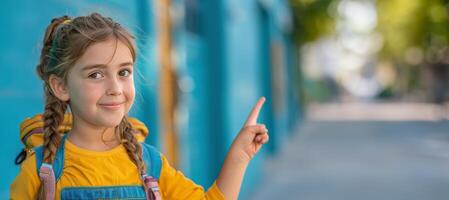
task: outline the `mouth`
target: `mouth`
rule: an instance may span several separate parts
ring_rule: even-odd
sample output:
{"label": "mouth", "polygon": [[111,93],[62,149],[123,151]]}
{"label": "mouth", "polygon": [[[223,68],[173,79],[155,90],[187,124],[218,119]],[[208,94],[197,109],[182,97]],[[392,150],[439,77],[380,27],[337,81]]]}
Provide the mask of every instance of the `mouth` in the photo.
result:
{"label": "mouth", "polygon": [[108,109],[114,110],[119,108],[125,103],[123,102],[119,103],[104,103],[98,104],[102,107]]}

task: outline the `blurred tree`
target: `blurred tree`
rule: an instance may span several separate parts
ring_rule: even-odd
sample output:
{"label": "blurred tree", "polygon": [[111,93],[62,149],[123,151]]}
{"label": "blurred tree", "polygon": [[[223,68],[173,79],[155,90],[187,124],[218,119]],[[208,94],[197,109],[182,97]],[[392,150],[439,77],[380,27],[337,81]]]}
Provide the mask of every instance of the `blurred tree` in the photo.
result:
{"label": "blurred tree", "polygon": [[314,41],[324,35],[333,33],[335,29],[335,8],[339,0],[289,0],[293,13],[294,28],[293,32],[295,40],[298,46],[308,42]]}
{"label": "blurred tree", "polygon": [[378,30],[382,35],[384,39],[384,44],[379,56],[383,60],[391,62],[398,73],[397,82],[395,88],[396,93],[405,94],[421,89],[429,92],[430,98],[436,102],[442,102],[447,91],[449,66],[449,25],[448,4],[449,0],[376,0],[378,12]]}

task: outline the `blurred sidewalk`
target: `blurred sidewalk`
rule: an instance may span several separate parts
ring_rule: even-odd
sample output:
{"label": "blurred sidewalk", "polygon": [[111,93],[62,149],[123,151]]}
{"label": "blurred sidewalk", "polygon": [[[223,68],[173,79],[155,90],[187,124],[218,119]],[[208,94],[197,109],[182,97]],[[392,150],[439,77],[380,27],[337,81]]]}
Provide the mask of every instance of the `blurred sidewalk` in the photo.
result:
{"label": "blurred sidewalk", "polygon": [[308,119],[313,120],[338,121],[436,121],[449,119],[449,104],[440,105],[428,103],[391,103],[387,102],[383,103],[363,103],[355,102],[353,103],[340,103],[314,104],[310,105],[307,110]]}
{"label": "blurred sidewalk", "polygon": [[299,132],[294,135],[279,155],[267,161],[265,168],[267,177],[254,193],[252,200],[276,199],[281,200],[388,200],[438,200],[449,199],[449,124],[445,121],[439,121],[438,107],[430,104],[349,104],[345,105],[329,104],[327,105],[315,105],[309,108],[314,112],[309,114],[310,118],[301,124]]}

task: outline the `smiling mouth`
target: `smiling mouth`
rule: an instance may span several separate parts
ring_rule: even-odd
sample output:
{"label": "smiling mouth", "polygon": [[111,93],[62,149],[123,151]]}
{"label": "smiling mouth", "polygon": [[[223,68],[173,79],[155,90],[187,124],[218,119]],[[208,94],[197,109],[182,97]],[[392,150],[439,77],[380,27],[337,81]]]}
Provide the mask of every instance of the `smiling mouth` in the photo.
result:
{"label": "smiling mouth", "polygon": [[98,104],[102,107],[108,109],[117,109],[121,107],[124,103],[106,103],[104,104]]}

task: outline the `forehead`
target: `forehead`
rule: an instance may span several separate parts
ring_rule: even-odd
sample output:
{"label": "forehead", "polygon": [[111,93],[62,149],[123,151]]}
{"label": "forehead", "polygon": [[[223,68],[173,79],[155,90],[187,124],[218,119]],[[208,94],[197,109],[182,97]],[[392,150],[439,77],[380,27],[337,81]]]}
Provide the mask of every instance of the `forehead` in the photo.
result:
{"label": "forehead", "polygon": [[112,38],[107,40],[95,43],[89,46],[84,53],[75,63],[74,67],[80,69],[84,66],[95,64],[101,64],[105,65],[112,66],[118,65],[125,62],[133,62],[133,57],[130,50],[128,46],[119,40],[114,38]]}

